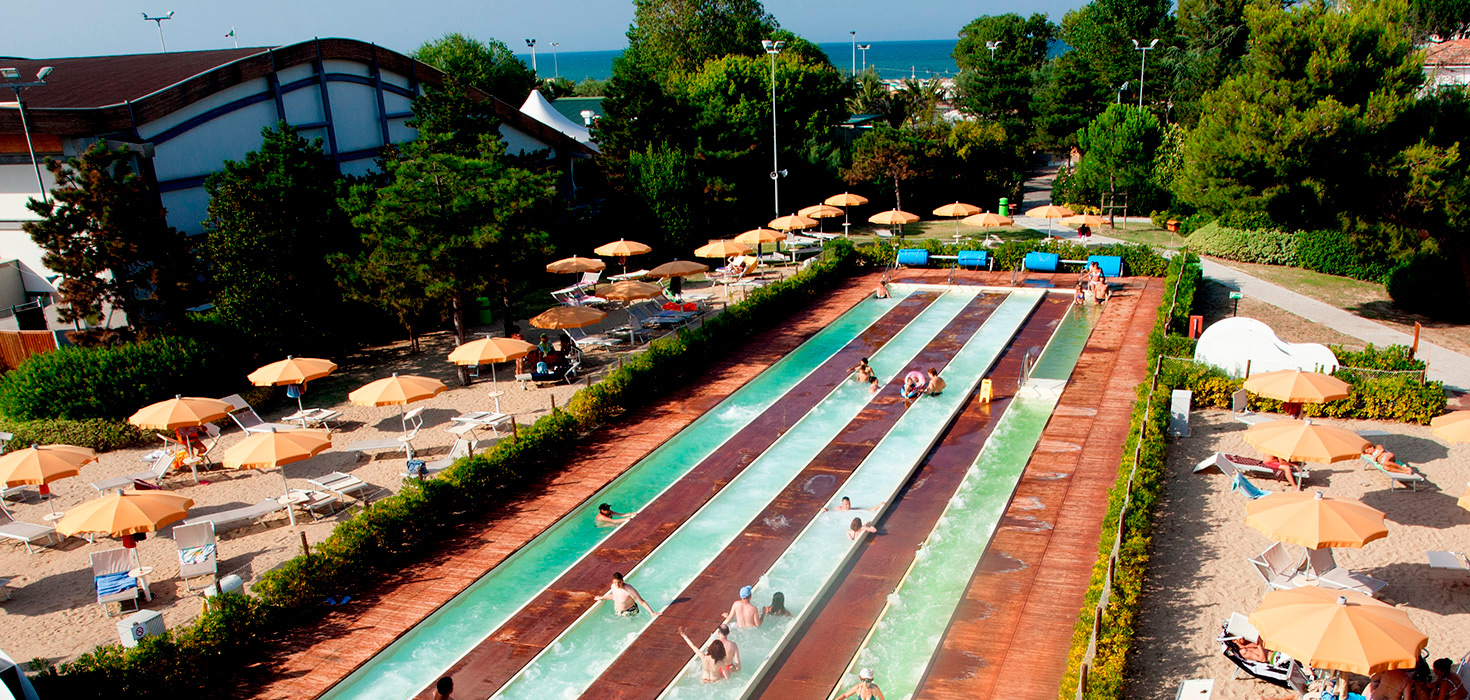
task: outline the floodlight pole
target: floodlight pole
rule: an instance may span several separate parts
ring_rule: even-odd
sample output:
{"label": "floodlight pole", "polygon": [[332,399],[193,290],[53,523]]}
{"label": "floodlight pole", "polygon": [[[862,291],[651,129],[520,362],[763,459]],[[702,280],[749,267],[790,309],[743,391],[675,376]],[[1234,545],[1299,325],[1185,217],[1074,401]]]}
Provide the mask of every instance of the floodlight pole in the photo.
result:
{"label": "floodlight pole", "polygon": [[986,47],[990,54],[990,58],[992,62],[994,61],[995,53],[998,48],[1002,45],[1002,41],[996,40],[998,41],[986,41]]}
{"label": "floodlight pole", "polygon": [[773,156],[773,168],[770,175],[773,182],[774,192],[774,206],[775,216],[779,217],[781,213],[779,202],[779,180],[782,174],[779,168],[779,160],[777,130],[777,109],[775,59],[777,55],[785,48],[786,42],[782,41],[762,40],[762,46],[770,57],[771,77]]}
{"label": "floodlight pole", "polygon": [[557,47],[559,47],[559,42],[553,42],[549,45],[553,48],[554,69],[555,77],[559,79],[559,62],[557,52]]}
{"label": "floodlight pole", "polygon": [[1144,87],[1144,81],[1147,51],[1152,49],[1158,44],[1158,39],[1154,39],[1146,46],[1141,45],[1139,41],[1135,39],[1133,41],[1134,48],[1142,52],[1140,75],[1139,101],[1138,105],[1139,109],[1143,109]]}
{"label": "floodlight pole", "polygon": [[152,17],[148,16],[146,12],[141,13],[145,21],[154,21],[158,30],[162,52],[167,52],[166,44],[163,31],[161,25],[162,21],[170,20],[174,14],[174,11],[170,11],[167,15]]}
{"label": "floodlight pole", "polygon": [[866,72],[866,52],[871,48],[871,44],[861,44],[856,47],[862,52],[862,69],[865,74]]}
{"label": "floodlight pole", "polygon": [[[44,184],[29,128],[21,93],[24,88],[46,86],[45,78],[54,70],[49,66],[39,69],[35,80],[30,82],[8,82],[4,85],[10,88],[15,95],[17,108],[22,122],[23,130],[39,190],[44,203],[49,203],[49,195]],[[0,69],[7,78],[12,75],[19,76],[18,72],[13,69]]]}
{"label": "floodlight pole", "polygon": [[849,31],[852,42],[852,68],[851,68],[853,77],[857,76],[857,45],[855,37],[855,30]]}
{"label": "floodlight pole", "polygon": [[537,72],[536,54],[535,51],[536,39],[526,39],[525,42],[531,52],[533,73]]}

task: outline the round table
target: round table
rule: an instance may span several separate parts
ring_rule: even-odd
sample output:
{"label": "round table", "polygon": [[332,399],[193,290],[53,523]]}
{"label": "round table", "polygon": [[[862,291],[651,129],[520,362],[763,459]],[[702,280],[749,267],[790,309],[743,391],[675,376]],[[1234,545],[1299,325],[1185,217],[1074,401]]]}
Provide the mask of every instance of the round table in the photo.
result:
{"label": "round table", "polygon": [[128,575],[138,581],[146,600],[151,602],[152,598],[150,589],[145,577],[154,571],[154,567],[145,566],[129,570]]}
{"label": "round table", "polygon": [[42,515],[42,519],[48,522],[55,522],[59,520],[65,516],[65,512],[60,512],[58,513],[49,513],[43,516]]}

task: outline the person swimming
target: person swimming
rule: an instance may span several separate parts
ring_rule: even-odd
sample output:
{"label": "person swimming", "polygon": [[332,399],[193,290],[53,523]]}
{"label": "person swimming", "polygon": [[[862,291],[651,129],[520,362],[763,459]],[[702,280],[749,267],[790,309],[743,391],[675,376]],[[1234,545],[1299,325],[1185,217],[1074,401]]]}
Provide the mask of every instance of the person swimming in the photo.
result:
{"label": "person swimming", "polygon": [[718,639],[711,641],[705,649],[701,649],[691,641],[683,627],[679,627],[678,632],[690,648],[700,658],[702,674],[702,682],[710,683],[729,678],[731,666],[725,662],[726,656],[724,644]]}
{"label": "person swimming", "polygon": [[880,700],[886,700],[881,690],[874,681],[874,674],[870,669],[864,668],[859,671],[859,681],[850,689],[835,699],[844,700],[855,695],[860,700],[872,700],[876,698]]}
{"label": "person swimming", "polygon": [[850,540],[855,540],[862,536],[863,533],[877,533],[878,531],[871,521],[865,524],[860,518],[853,518],[847,531],[847,535]]}
{"label": "person swimming", "polygon": [[862,383],[868,383],[875,377],[875,373],[869,364],[869,359],[864,356],[859,363],[850,370],[850,375]]}
{"label": "person swimming", "polygon": [[611,600],[614,605],[614,611],[617,615],[630,617],[638,615],[640,611],[639,604],[647,608],[652,615],[657,617],[660,613],[644,600],[634,587],[624,582],[623,575],[619,572],[615,572],[612,577],[612,583],[608,592],[595,598],[595,601]]}
{"label": "person swimming", "polygon": [[755,628],[760,626],[763,620],[763,612],[750,602],[754,587],[747,585],[741,588],[739,592],[739,598],[734,602],[722,621],[725,625],[733,622],[741,628]]}
{"label": "person swimming", "polygon": [[937,368],[931,368],[928,371],[928,394],[932,396],[939,396],[943,391],[947,385],[943,379],[939,377]]}
{"label": "person swimming", "polygon": [[622,524],[632,517],[638,512],[620,513],[612,510],[609,504],[603,503],[598,506],[598,511],[594,520],[596,525],[601,526],[613,526]]}
{"label": "person swimming", "polygon": [[791,617],[792,613],[786,609],[784,593],[778,591],[772,594],[772,601],[770,605],[765,607],[763,610],[765,616],[772,616]]}

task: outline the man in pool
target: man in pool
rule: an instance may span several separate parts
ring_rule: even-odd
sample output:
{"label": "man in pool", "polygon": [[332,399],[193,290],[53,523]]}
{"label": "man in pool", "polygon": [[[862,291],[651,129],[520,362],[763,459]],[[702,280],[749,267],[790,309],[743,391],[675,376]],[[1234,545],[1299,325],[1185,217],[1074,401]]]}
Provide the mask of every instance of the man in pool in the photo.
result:
{"label": "man in pool", "polygon": [[717,626],[716,637],[724,646],[726,654],[725,658],[729,671],[739,671],[741,667],[739,649],[736,643],[730,640],[728,636],[730,631],[729,625],[724,624]]}
{"label": "man in pool", "polygon": [[646,608],[656,618],[660,613],[644,600],[635,588],[625,583],[620,572],[613,573],[611,586],[608,592],[595,598],[595,601],[610,600],[614,605],[614,612],[620,616],[634,616],[640,613],[640,605]]}
{"label": "man in pool", "polygon": [[928,371],[928,394],[932,396],[939,396],[947,386],[943,379],[939,377],[938,369],[931,367]]}
{"label": "man in pool", "polygon": [[865,508],[853,508],[849,497],[844,496],[840,500],[839,504],[832,508],[823,507],[821,511],[826,512],[835,511],[840,512],[856,510],[869,511],[874,511],[886,504],[886,501],[881,502],[877,505]]}
{"label": "man in pool", "polygon": [[627,513],[620,513],[612,510],[609,504],[603,503],[598,506],[598,512],[595,518],[595,524],[599,526],[610,526],[619,525],[636,515],[636,511]]}
{"label": "man in pool", "polygon": [[753,590],[752,586],[746,585],[739,590],[739,599],[734,602],[722,621],[723,623],[728,625],[733,621],[736,626],[743,628],[756,628],[760,626],[763,620],[763,614],[750,600]]}

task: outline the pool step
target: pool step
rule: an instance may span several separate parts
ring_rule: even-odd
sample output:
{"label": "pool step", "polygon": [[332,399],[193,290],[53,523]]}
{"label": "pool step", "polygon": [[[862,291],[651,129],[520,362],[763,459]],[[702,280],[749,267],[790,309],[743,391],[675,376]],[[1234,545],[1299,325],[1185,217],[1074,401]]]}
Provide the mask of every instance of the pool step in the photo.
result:
{"label": "pool step", "polygon": [[1054,399],[1060,397],[1067,384],[1067,379],[1047,379],[1034,377],[1025,382],[1016,395],[1038,399]]}

